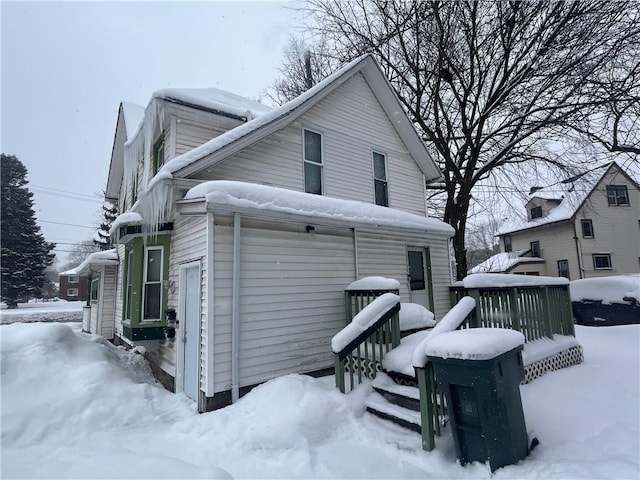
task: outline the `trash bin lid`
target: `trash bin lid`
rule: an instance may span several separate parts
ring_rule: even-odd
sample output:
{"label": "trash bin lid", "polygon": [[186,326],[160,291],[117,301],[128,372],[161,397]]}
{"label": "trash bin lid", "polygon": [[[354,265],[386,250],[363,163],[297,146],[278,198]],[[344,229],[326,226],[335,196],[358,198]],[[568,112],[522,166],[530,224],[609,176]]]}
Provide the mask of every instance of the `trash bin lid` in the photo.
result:
{"label": "trash bin lid", "polygon": [[425,355],[443,358],[451,358],[467,360],[486,360],[494,358],[524,344],[526,339],[522,333],[511,329],[495,328],[473,328],[441,333],[425,343]]}

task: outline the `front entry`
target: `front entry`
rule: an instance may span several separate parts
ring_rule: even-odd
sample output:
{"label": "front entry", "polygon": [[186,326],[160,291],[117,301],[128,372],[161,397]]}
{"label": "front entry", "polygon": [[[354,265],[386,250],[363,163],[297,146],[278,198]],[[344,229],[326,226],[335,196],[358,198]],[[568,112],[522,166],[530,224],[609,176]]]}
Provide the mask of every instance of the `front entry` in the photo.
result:
{"label": "front entry", "polygon": [[190,398],[197,402],[198,396],[199,363],[198,359],[199,353],[198,343],[200,318],[200,269],[199,265],[192,265],[181,268],[181,280],[183,290],[181,310],[183,314],[181,320],[183,332],[182,336],[183,346],[183,372],[182,376],[184,393]]}
{"label": "front entry", "polygon": [[432,302],[431,281],[430,266],[429,249],[422,247],[408,247],[407,252],[408,278],[409,282],[410,298],[411,303],[416,303],[422,305],[428,309],[433,310]]}

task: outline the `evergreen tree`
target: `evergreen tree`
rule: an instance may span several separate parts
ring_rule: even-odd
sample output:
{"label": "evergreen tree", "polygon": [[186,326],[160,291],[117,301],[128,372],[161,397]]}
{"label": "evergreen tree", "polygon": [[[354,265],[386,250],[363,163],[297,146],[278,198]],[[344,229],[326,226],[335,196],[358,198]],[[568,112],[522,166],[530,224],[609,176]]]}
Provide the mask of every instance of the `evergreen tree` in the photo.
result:
{"label": "evergreen tree", "polygon": [[1,259],[1,298],[9,308],[15,308],[19,300],[40,296],[43,286],[45,269],[52,263],[55,255],[52,251],[56,244],[46,242],[36,222],[33,207],[32,194],[27,187],[27,169],[16,156],[1,154],[1,175],[0,235]]}
{"label": "evergreen tree", "polygon": [[101,250],[107,250],[113,247],[112,246],[109,232],[113,221],[118,217],[117,207],[112,203],[105,201],[102,206],[102,217],[96,234],[96,238],[94,238],[94,244]]}

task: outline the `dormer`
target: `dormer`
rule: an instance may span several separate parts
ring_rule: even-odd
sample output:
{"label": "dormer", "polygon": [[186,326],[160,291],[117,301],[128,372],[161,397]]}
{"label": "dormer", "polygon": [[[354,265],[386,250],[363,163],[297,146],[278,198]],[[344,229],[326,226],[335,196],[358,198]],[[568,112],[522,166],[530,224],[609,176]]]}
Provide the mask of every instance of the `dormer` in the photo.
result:
{"label": "dormer", "polygon": [[528,221],[532,221],[537,219],[546,217],[552,209],[558,206],[562,202],[562,198],[546,198],[539,196],[534,196],[526,203],[527,215]]}

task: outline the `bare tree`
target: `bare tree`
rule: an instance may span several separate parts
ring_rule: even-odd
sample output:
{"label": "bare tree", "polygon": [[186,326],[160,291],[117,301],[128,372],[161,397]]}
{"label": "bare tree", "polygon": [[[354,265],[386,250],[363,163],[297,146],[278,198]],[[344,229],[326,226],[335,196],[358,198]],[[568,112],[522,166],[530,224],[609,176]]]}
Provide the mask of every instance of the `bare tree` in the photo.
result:
{"label": "bare tree", "polygon": [[[633,1],[460,1],[340,0],[309,0],[306,9],[313,21],[312,31],[326,40],[327,56],[342,63],[367,52],[374,55],[444,172],[444,182],[434,201],[440,195],[444,220],[455,228],[454,243],[458,279],[467,273],[465,237],[472,194],[477,185],[489,182],[501,185],[504,180],[525,179],[538,169],[555,169],[558,175],[576,173],[585,159],[575,158],[568,161],[549,154],[545,143],[565,135],[567,125],[604,103],[594,86],[608,75],[614,60],[619,58],[625,67],[634,59],[632,50],[640,43],[638,7]],[[638,104],[632,102],[631,107],[616,107],[616,112],[623,115]],[[636,88],[639,80],[636,74],[627,78]]]}

